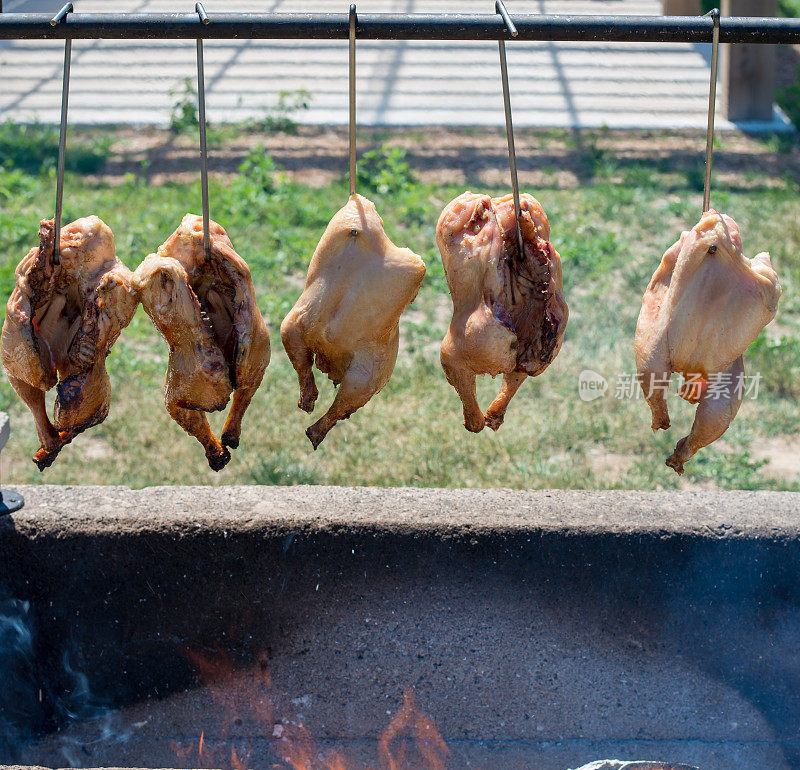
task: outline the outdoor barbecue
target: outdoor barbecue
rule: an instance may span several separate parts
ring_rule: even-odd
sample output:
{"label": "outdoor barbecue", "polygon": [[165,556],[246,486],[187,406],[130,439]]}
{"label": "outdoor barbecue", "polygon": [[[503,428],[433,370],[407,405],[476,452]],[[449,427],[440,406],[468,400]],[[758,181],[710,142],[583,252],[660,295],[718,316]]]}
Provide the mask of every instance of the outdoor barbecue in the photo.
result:
{"label": "outdoor barbecue", "polygon": [[[335,12],[211,7],[103,12],[67,4],[44,13],[33,0],[0,0],[0,82],[24,43],[64,61],[38,85],[60,103],[60,121],[33,119],[0,94],[0,282],[6,292],[0,391],[0,768],[219,768],[223,770],[787,770],[800,766],[800,443],[800,319],[795,298],[800,255],[800,139],[800,55],[795,86],[776,91],[761,52],[800,46],[800,6],[741,0],[710,9],[693,0],[663,0],[662,15],[583,15],[496,4],[447,14],[416,6],[377,13],[350,5]],[[80,124],[69,111],[86,110],[87,90],[72,69],[104,66],[106,40],[118,43],[118,65],[157,55],[168,72],[173,55],[193,77],[152,79],[144,87],[174,90],[169,125],[132,123]],[[652,45],[654,69],[680,51],[703,62],[668,75],[679,84],[702,72],[703,100],[692,128],[652,127],[674,108],[647,94],[646,73],[633,69],[609,87],[603,68],[613,47]],[[523,78],[564,91],[566,109],[579,125],[583,92],[641,91],[641,126],[587,129],[528,122],[550,108],[511,96]],[[416,99],[430,88],[455,116],[453,126],[385,123],[395,100]],[[302,41],[310,91],[279,90],[267,115],[240,123],[231,105],[292,78]],[[480,44],[492,44],[492,77],[477,73],[455,105],[452,67],[475,68]],[[322,88],[347,120],[306,124],[296,119]],[[522,45],[549,55],[558,77],[545,76],[516,55]],[[282,47],[274,73],[252,65],[255,45]],[[220,79],[240,66],[248,85],[235,94]],[[389,86],[381,109],[371,109],[382,66]],[[766,86],[774,122],[743,121],[736,115],[762,115]],[[578,75],[563,64],[561,44],[585,61]],[[625,99],[612,92],[603,109],[612,117]],[[498,107],[493,125],[477,115],[490,103]],[[414,66],[421,91],[402,89]]]}

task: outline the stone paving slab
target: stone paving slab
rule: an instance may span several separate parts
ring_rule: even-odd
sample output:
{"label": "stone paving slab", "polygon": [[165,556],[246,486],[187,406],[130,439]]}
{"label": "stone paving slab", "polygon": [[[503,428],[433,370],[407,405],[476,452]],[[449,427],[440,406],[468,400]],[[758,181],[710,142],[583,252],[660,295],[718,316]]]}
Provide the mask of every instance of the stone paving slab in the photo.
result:
{"label": "stone paving slab", "polygon": [[[570,42],[511,42],[507,45],[514,117],[516,126],[643,128],[706,128],[710,45]],[[358,121],[365,125],[502,125],[504,119],[497,47],[494,43],[461,41],[364,41],[358,45]],[[262,118],[276,103],[281,91],[307,90],[311,95],[311,108],[297,116],[301,123],[344,125],[348,120],[347,41],[208,40],[205,46],[208,120],[215,122]],[[195,49],[193,41],[79,40],[73,46],[69,119],[75,124],[166,124],[185,78],[196,78]],[[63,44],[56,41],[0,41],[0,119],[39,120],[55,123],[59,120]],[[659,15],[659,0],[529,0],[510,4],[510,12]],[[492,2],[473,0],[371,0],[358,4],[359,10],[373,12],[492,12]],[[238,0],[208,0],[207,12],[264,11],[345,11],[346,2],[274,0],[264,8]],[[88,0],[75,5],[78,12],[146,12],[179,10],[179,5],[161,0]],[[62,0],[5,0],[5,12],[56,12]],[[749,128],[782,128],[787,122],[777,111],[774,123]],[[732,125],[718,116],[717,127],[730,129]]]}

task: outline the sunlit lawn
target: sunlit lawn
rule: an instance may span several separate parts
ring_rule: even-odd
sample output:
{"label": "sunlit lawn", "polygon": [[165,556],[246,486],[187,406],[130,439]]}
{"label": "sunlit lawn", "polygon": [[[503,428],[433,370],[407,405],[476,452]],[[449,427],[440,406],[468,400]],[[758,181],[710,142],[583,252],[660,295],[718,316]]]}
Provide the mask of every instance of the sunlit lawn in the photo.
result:
{"label": "sunlit lawn", "polygon": [[[644,287],[665,248],[697,220],[702,202],[697,173],[679,173],[647,162],[619,167],[609,161],[597,167],[591,181],[575,191],[551,185],[531,190],[550,216],[553,240],[563,259],[566,294],[571,313],[563,351],[543,376],[527,382],[513,402],[501,431],[472,435],[463,430],[460,403],[438,365],[438,346],[448,321],[450,304],[433,233],[440,210],[463,186],[415,183],[410,176],[385,194],[371,193],[395,243],[410,247],[425,258],[429,270],[421,293],[401,322],[403,343],[390,384],[357,414],[334,429],[314,453],[303,431],[329,405],[334,389],[319,376],[321,395],[313,419],[297,409],[298,383],[279,342],[278,325],[298,295],[309,257],[329,217],[347,200],[344,180],[316,189],[288,180],[261,162],[236,178],[211,180],[212,217],[221,223],[251,267],[260,305],[270,327],[274,356],[245,420],[242,442],[229,465],[219,475],[208,469],[201,446],[172,423],[163,406],[162,386],[167,349],[141,308],[107,360],[114,393],[109,419],[64,449],[53,467],[41,474],[29,459],[37,447],[32,418],[5,381],[0,386],[0,406],[12,415],[13,435],[3,456],[5,482],[77,484],[232,484],[236,483],[601,488],[693,487],[800,489],[791,473],[776,477],[752,449],[769,441],[794,440],[800,425],[797,403],[800,344],[797,286],[800,275],[800,203],[797,179],[739,179],[715,186],[713,203],[740,224],[747,256],[769,249],[784,289],[777,322],[748,358],[745,366],[762,377],[757,399],[748,398],[724,439],[695,457],[681,481],[663,462],[690,424],[693,409],[675,396],[671,398],[672,430],[653,437],[646,404],[618,390],[633,373],[632,337]],[[115,231],[118,255],[132,269],[170,234],[187,211],[199,211],[198,184],[147,185],[132,174],[116,186],[74,174],[68,177],[64,222],[95,212]],[[52,211],[53,181],[49,175],[9,170],[0,173],[0,281],[4,298],[11,292],[15,264],[36,241],[38,220]],[[609,380],[607,395],[590,403],[578,399],[578,374],[588,368]],[[485,407],[500,385],[486,377],[478,390]]]}

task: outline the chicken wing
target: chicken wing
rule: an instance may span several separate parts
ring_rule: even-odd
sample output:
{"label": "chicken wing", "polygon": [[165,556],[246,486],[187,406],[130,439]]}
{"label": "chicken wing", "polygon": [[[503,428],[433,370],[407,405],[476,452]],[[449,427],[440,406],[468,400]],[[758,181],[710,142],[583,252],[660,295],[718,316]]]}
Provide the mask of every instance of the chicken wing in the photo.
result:
{"label": "chicken wing", "polygon": [[675,452],[665,462],[679,474],[683,473],[685,463],[700,449],[720,437],[731,423],[741,404],[744,372],[742,354],[775,315],[781,288],[767,253],[760,253],[751,260],[743,256],[739,230],[733,219],[711,209],[665,253],[645,292],[635,334],[635,357],[640,384],[651,410],[653,431],[670,427],[666,396],[671,372],[678,372],[686,379],[680,393],[686,401],[699,404],[690,434],[678,442]]}
{"label": "chicken wing", "polygon": [[[448,381],[457,391],[463,404],[464,424],[468,431],[479,432],[486,426],[496,431],[503,421],[509,402],[527,377],[539,375],[553,361],[561,347],[568,318],[568,309],[564,296],[560,257],[549,240],[549,223],[541,205],[530,195],[522,194],[520,226],[525,254],[520,256],[516,234],[516,220],[512,195],[497,198],[466,192],[454,200],[444,209],[437,225],[436,237],[453,303],[453,316],[447,333],[441,345],[441,362]],[[476,376],[480,374],[504,375],[501,390],[484,416],[477,401]]]}
{"label": "chicken wing", "polygon": [[[131,320],[138,302],[130,286],[131,273],[116,256],[113,233],[97,216],[88,216],[63,227],[60,234],[60,265],[53,264],[54,238],[54,220],[40,222],[39,248],[33,248],[16,268],[16,285],[8,301],[0,346],[2,361],[12,386],[31,411],[35,419],[40,446],[33,459],[41,471],[50,466],[62,448],[80,433],[104,420],[109,412],[110,383],[105,367],[105,360],[118,336]],[[45,403],[45,392],[57,385],[53,423],[49,419]]]}
{"label": "chicken wing", "polygon": [[[202,217],[186,214],[178,228],[159,249],[144,260],[133,275],[133,286],[139,293],[145,310],[169,346],[169,359],[164,388],[166,408],[176,422],[203,445],[210,467],[218,472],[230,461],[229,449],[238,447],[243,416],[261,382],[270,358],[270,343],[266,324],[257,306],[253,284],[248,266],[235,251],[224,229],[213,221],[209,223],[210,250],[204,255]],[[232,394],[234,399],[219,440],[213,433],[204,412],[224,410]]]}
{"label": "chicken wing", "polygon": [[385,386],[393,370],[398,350],[400,315],[418,292],[426,270],[423,260],[408,249],[395,246],[385,234],[382,221],[371,201],[359,195],[352,195],[345,206],[334,215],[316,249],[310,263],[304,291],[281,325],[282,342],[299,377],[300,391],[299,408],[312,413],[318,394],[312,368],[314,364],[339,387],[331,408],[305,431],[315,450],[338,421],[349,417]]}

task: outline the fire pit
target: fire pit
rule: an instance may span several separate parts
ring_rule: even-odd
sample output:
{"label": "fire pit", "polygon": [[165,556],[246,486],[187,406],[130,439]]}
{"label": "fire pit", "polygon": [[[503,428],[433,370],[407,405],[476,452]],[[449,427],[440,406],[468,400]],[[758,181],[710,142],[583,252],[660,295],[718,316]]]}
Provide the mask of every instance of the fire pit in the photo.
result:
{"label": "fire pit", "polygon": [[800,664],[799,495],[786,493],[538,492],[324,488],[103,488],[25,487],[26,508],[0,520],[0,675],[7,691],[0,698],[0,762],[55,767],[380,767],[391,757],[396,766],[565,769],[603,758],[667,760],[713,770],[760,767],[781,770],[800,766]]}

